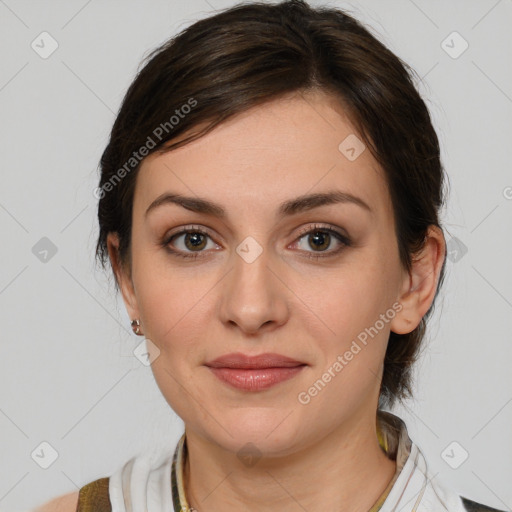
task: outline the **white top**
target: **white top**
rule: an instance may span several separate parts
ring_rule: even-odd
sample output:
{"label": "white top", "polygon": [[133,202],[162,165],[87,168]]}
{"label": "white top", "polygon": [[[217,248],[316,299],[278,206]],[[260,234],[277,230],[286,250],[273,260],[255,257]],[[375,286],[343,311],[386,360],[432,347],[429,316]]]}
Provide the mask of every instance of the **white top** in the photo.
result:
{"label": "white top", "polygon": [[[397,470],[393,479],[381,497],[387,496],[381,506],[373,509],[382,512],[466,512],[460,495],[438,482],[434,482],[422,452],[410,439],[404,422],[397,416],[391,413],[379,410],[377,415],[379,427],[386,443],[388,457],[395,459],[397,464]],[[173,455],[168,457],[161,464],[153,464],[149,456],[140,455],[131,459],[114,474],[110,477],[109,492],[113,512],[180,512],[180,507],[183,511],[189,512],[183,485],[183,461],[186,454],[186,440],[183,434]]]}

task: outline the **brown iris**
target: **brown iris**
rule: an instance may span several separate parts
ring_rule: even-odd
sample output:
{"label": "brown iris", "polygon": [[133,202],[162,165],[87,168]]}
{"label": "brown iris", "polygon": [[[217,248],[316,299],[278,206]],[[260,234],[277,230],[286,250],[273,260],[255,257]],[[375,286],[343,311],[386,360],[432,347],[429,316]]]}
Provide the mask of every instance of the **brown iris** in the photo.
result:
{"label": "brown iris", "polygon": [[308,237],[308,242],[310,243],[313,241],[317,249],[323,250],[329,247],[330,241],[330,234],[322,231],[316,231],[311,233]]}
{"label": "brown iris", "polygon": [[[194,232],[185,234],[184,242],[186,246],[189,250],[202,250],[206,245],[206,236],[202,233]],[[202,236],[202,241],[201,239]]]}

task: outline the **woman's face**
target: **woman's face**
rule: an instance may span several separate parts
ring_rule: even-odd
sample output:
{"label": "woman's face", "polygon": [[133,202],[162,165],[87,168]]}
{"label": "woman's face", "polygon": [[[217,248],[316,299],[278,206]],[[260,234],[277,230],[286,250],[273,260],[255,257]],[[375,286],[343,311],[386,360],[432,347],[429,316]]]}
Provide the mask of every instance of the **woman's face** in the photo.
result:
{"label": "woman's face", "polygon": [[[234,452],[250,441],[267,454],[284,455],[306,447],[350,421],[374,421],[388,336],[401,306],[397,301],[409,278],[400,265],[391,201],[384,174],[368,149],[363,147],[342,108],[330,97],[317,93],[270,102],[232,118],[202,138],[166,154],[152,154],[143,161],[137,179],[133,210],[131,283],[126,279],[121,289],[131,318],[139,318],[153,358],[160,350],[152,366],[158,386],[172,408],[184,420],[187,430]],[[267,353],[280,354],[303,364],[288,380],[250,390],[222,381],[206,363],[232,352],[252,356]],[[151,204],[166,194],[187,198],[186,206],[167,200],[150,209]],[[303,200],[305,195],[338,194],[333,201]],[[197,211],[204,201],[216,205],[207,211]]]}

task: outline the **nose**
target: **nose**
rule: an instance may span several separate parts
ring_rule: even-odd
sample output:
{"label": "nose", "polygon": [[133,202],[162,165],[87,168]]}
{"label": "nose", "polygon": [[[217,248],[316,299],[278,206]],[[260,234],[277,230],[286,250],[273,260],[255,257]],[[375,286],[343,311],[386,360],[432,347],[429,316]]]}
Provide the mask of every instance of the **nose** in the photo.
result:
{"label": "nose", "polygon": [[279,270],[278,258],[270,258],[270,252],[264,249],[254,260],[251,256],[251,251],[255,250],[253,245],[248,252],[233,253],[233,267],[226,277],[221,292],[220,309],[219,313],[223,323],[232,327],[236,326],[246,334],[255,334],[261,331],[270,331],[285,323],[289,314],[288,304],[286,295],[287,289]]}

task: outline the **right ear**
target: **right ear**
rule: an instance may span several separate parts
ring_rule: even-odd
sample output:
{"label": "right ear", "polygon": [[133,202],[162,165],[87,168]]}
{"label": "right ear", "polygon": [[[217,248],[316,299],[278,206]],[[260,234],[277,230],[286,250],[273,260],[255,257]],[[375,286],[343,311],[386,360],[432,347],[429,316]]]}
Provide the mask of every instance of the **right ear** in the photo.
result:
{"label": "right ear", "polygon": [[108,232],[106,242],[109,256],[114,273],[122,295],[125,306],[129,315],[130,319],[138,319],[140,318],[138,305],[131,276],[131,271],[127,266],[122,263],[119,253],[119,238],[116,232]]}

